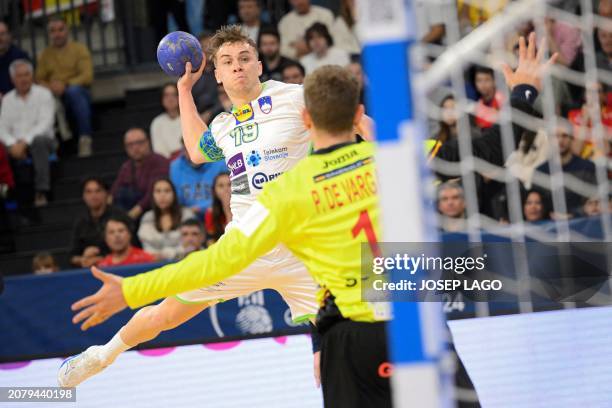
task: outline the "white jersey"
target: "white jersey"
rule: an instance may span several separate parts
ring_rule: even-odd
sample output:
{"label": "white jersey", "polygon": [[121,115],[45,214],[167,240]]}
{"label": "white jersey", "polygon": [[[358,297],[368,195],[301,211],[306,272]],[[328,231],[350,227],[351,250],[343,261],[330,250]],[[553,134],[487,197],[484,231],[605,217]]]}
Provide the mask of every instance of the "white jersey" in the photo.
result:
{"label": "white jersey", "polygon": [[234,222],[238,220],[254,202],[257,196],[262,190],[264,184],[292,168],[309,153],[309,137],[301,117],[304,106],[302,86],[270,80],[264,83],[262,91],[258,98],[239,108],[233,108],[232,113],[222,113],[213,120],[207,132],[200,139],[200,149],[209,160],[219,160],[224,158],[229,169],[232,187],[231,208]]}

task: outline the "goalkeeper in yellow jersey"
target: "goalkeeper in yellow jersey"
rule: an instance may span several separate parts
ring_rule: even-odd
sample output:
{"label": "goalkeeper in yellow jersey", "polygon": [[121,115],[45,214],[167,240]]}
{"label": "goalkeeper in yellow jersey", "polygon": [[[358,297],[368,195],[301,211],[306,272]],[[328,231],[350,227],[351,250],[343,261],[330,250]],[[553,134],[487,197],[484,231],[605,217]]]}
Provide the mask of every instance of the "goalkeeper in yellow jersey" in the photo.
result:
{"label": "goalkeeper in yellow jersey", "polygon": [[[358,102],[359,94],[357,82],[345,69],[326,65],[307,77],[304,87],[305,110],[302,117],[313,141],[315,151],[289,171],[266,185],[257,200],[233,228],[208,250],[193,253],[180,262],[125,279],[93,268],[94,275],[103,282],[102,288],[95,294],[82,299],[73,305],[74,310],[86,308],[77,315],[77,321],[86,319],[86,325],[95,326],[126,307],[137,308],[159,299],[219,282],[239,272],[264,253],[281,242],[303,262],[319,285],[318,299],[320,306],[317,323],[321,336],[321,376],[325,405],[329,407],[391,407],[384,321],[390,317],[372,304],[361,301],[361,243],[366,243],[376,252],[380,232],[374,149],[371,143],[355,143],[352,130],[364,114]],[[515,71],[505,68],[506,81],[513,90],[513,95],[529,104],[539,85],[539,74],[554,61],[554,57],[545,64],[540,64],[544,51],[535,52],[535,39],[532,35],[528,48],[521,39],[519,66]]]}

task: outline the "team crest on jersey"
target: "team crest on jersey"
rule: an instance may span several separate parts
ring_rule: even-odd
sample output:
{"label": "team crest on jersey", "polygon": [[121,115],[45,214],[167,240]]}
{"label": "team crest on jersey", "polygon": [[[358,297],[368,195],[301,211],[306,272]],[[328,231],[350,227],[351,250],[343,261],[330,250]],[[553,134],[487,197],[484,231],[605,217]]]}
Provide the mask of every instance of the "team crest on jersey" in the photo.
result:
{"label": "team crest on jersey", "polygon": [[272,101],[270,96],[263,96],[258,99],[258,103],[261,111],[265,114],[269,114],[271,112],[272,108]]}
{"label": "team crest on jersey", "polygon": [[252,150],[251,152],[247,154],[246,159],[246,161],[250,166],[255,167],[259,165],[261,161],[261,156],[256,150]]}
{"label": "team crest on jersey", "polygon": [[254,118],[254,112],[251,104],[249,103],[238,108],[234,108],[232,109],[232,113],[236,120],[236,124],[239,124],[245,122]]}

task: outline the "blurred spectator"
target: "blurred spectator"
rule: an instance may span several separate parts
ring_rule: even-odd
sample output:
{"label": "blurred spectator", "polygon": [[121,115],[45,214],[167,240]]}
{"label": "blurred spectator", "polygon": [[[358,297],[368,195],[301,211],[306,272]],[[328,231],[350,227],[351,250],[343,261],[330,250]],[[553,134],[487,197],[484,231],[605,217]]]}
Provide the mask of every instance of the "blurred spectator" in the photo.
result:
{"label": "blurred spectator", "polygon": [[8,197],[15,185],[12,171],[10,166],[8,153],[4,145],[0,142],[0,253],[9,252],[14,252],[14,247],[13,230],[5,204]]}
{"label": "blurred spectator", "polygon": [[282,70],[293,61],[281,55],[280,54],[280,37],[278,31],[272,27],[264,27],[260,30],[257,42],[263,67],[260,81],[264,82],[271,79],[278,81],[282,81]]}
{"label": "blurred spectator", "polygon": [[257,44],[260,29],[262,25],[261,18],[261,8],[259,0],[238,0],[238,11],[239,21],[245,34]]}
{"label": "blurred spectator", "polygon": [[438,141],[443,144],[452,139],[457,139],[457,114],[455,110],[456,106],[456,103],[453,95],[448,95],[443,98],[440,104],[441,114],[441,119],[439,122],[439,131],[435,138]]}
{"label": "blurred spectator", "polygon": [[71,259],[71,264],[83,268],[88,268],[98,262],[102,257],[108,253],[108,249],[105,243],[104,232],[104,226],[107,220],[113,216],[126,216],[125,212],[108,204],[109,198],[109,192],[106,183],[100,178],[96,176],[90,176],[85,179],[82,184],[82,198],[85,204],[86,208],[85,212],[77,217],[74,225],[72,234]]}
{"label": "blurred spectator", "polygon": [[122,165],[111,189],[114,204],[127,211],[129,216],[133,219],[138,219],[150,206],[153,182],[157,179],[168,175],[169,161],[161,155],[152,152],[149,140],[145,131],[140,128],[131,128],[125,133],[124,144],[128,158]]}
{"label": "blurred spectator", "polygon": [[205,29],[214,32],[223,26],[228,24],[230,20],[230,16],[235,16],[237,13],[237,0],[215,0],[217,1],[210,0],[205,1],[204,22]]}
{"label": "blurred spectator", "polygon": [[535,169],[545,162],[549,156],[550,147],[546,131],[541,129],[536,132],[525,132],[522,136],[518,148],[510,154],[506,161],[505,166],[510,172],[512,176],[520,180],[525,189],[531,189],[532,185],[532,179]]}
{"label": "blurred spectator", "polygon": [[15,88],[6,95],[3,99],[0,111],[0,141],[8,146],[10,157],[16,161],[23,161],[31,156],[35,174],[35,206],[46,206],[50,187],[50,172],[49,155],[55,151],[55,145],[53,128],[54,122],[54,104],[53,97],[47,89],[33,83],[33,66],[28,60],[14,60],[9,69]]}
{"label": "blurred spectator", "polygon": [[93,80],[93,73],[92,58],[90,52],[84,44],[69,40],[69,33],[67,24],[62,18],[57,16],[51,18],[48,23],[48,30],[50,45],[42,51],[38,59],[36,74],[36,81],[50,90],[56,98],[59,98],[65,107],[68,116],[71,120],[73,128],[79,136],[79,142],[78,153],[79,157],[89,157],[92,153],[92,146],[91,105],[89,87]]}
{"label": "blurred spectator", "polygon": [[175,83],[167,83],[162,89],[161,102],[164,112],[155,117],[151,123],[150,131],[152,147],[154,152],[168,159],[170,159],[181,150],[181,142],[182,136],[179,112],[178,95],[177,87]]}
{"label": "blurred spectator", "polygon": [[[202,113],[212,108],[218,101],[217,87],[218,85],[214,75],[214,65],[211,61],[207,61],[207,64],[201,77],[193,86],[192,93],[198,112]],[[212,37],[210,33],[204,33],[199,36],[200,44],[205,53],[207,52],[209,40]]]}
{"label": "blurred spectator", "polygon": [[8,25],[4,22],[0,21],[0,102],[4,95],[14,88],[13,84],[10,77],[9,67],[12,62],[19,59],[29,59],[28,54],[12,43],[12,35]]}
{"label": "blurred spectator", "polygon": [[360,94],[360,103],[363,104],[365,103],[365,80],[362,66],[360,62],[356,60],[349,62],[346,68],[352,73],[357,80],[359,84]]}
{"label": "blurred spectator", "polygon": [[200,115],[202,119],[206,124],[210,124],[215,117],[219,114],[223,112],[231,112],[232,107],[233,105],[227,94],[224,89],[222,84],[218,84],[216,88],[218,97],[216,103],[209,109],[204,112]]}
{"label": "blurred spectator", "polygon": [[607,154],[598,150],[592,134],[593,122],[591,119],[591,114],[593,110],[601,112],[599,118],[604,128],[604,133],[606,136],[612,132],[612,106],[609,105],[608,96],[608,87],[599,81],[597,88],[598,99],[591,103],[585,102],[581,108],[570,110],[568,113],[568,119],[574,127],[573,132],[575,137],[572,149],[574,153],[583,158],[591,158],[603,156]]}
{"label": "blurred spectator", "polygon": [[214,180],[212,206],[206,210],[205,217],[206,240],[207,246],[211,245],[219,239],[224,232],[227,225],[232,219],[232,215],[230,207],[231,191],[231,182],[229,177],[229,173],[225,172],[217,175]]}
{"label": "blurred spectator", "polygon": [[111,216],[107,221],[104,228],[105,242],[111,252],[99,262],[98,266],[103,267],[155,262],[155,257],[147,252],[131,245],[132,235],[131,222],[129,218],[118,216]]}
{"label": "blurred spectator", "polygon": [[440,223],[443,230],[449,232],[454,232],[462,230],[465,224],[465,205],[463,188],[457,183],[453,181],[447,181],[439,186],[437,197],[437,207],[439,212],[443,216]]}
{"label": "blurred spectator", "polygon": [[444,20],[445,15],[444,10],[446,8],[453,7],[450,0],[443,1],[439,0],[434,1],[430,0],[416,0],[414,4],[417,23],[416,25],[418,29],[417,37],[422,43],[431,44],[442,44],[446,31]]}
{"label": "blurred spectator", "polygon": [[310,4],[310,0],[289,0],[293,10],[282,17],[279,22],[278,27],[281,39],[281,54],[289,58],[296,59],[300,58],[308,53],[309,49],[304,37],[307,28],[318,22],[323,24],[327,27],[331,27],[334,22],[334,17],[331,11],[322,7]]}
{"label": "blurred spectator", "polygon": [[548,43],[548,49],[550,53],[558,53],[557,63],[568,67],[572,65],[577,55],[582,43],[581,40],[581,33],[579,28],[576,28],[564,22],[558,21],[551,18],[545,18],[545,30]]}
{"label": "blurred spectator", "polygon": [[479,0],[477,3],[469,0],[457,0],[457,8],[459,16],[459,22],[461,33],[462,35],[466,35],[474,29],[505,8],[510,0]]}
{"label": "blurred spectator", "polygon": [[597,32],[597,36],[601,46],[601,51],[597,53],[596,58],[598,68],[603,70],[612,71],[612,31],[608,31],[598,27]]}
{"label": "blurred spectator", "polygon": [[170,179],[176,189],[179,203],[183,206],[189,208],[201,218],[212,203],[212,188],[215,177],[222,172],[227,172],[227,168],[224,161],[200,164],[193,164],[189,159],[184,149],[182,154],[173,161],[170,165]]}
{"label": "blurred spectator", "polygon": [[542,192],[535,189],[530,189],[525,195],[523,203],[523,216],[525,221],[531,223],[550,219],[550,207],[548,201]]}
{"label": "blurred spectator", "polygon": [[189,27],[189,32],[196,36],[201,35],[204,30],[203,16],[204,10],[204,0],[185,0],[186,13],[186,17]]}
{"label": "blurred spectator", "polygon": [[345,66],[350,63],[350,59],[349,55],[346,51],[333,46],[333,40],[326,26],[320,23],[315,23],[307,29],[305,36],[308,46],[311,52],[300,59],[300,63],[304,66],[307,75],[323,65],[336,65]]}
{"label": "blurred spectator", "polygon": [[205,234],[201,223],[196,218],[191,218],[182,222],[180,226],[180,258],[184,257],[190,253],[202,249],[205,241]]}
{"label": "blurred spectator", "polygon": [[476,67],[474,77],[474,81],[475,87],[480,97],[475,110],[475,121],[477,128],[484,129],[491,127],[497,122],[498,116],[503,100],[503,95],[496,88],[494,73],[492,69],[485,67]]}
{"label": "blurred spectator", "polygon": [[10,165],[8,152],[4,144],[0,142],[0,200],[6,198],[8,191],[13,188],[15,184],[13,174]]}
{"label": "blurred spectator", "polygon": [[602,214],[602,209],[601,202],[599,196],[592,196],[594,197],[589,197],[585,199],[582,207],[582,215],[587,216],[585,217],[597,216]]}
{"label": "blurred spectator", "polygon": [[159,42],[168,32],[168,18],[171,14],[178,28],[178,30],[188,32],[190,31],[187,20],[185,3],[184,0],[148,0],[148,9],[152,25],[155,31],[156,38]]}
{"label": "blurred spectator", "polygon": [[[568,174],[579,179],[587,183],[594,183],[595,179],[595,167],[593,162],[581,158],[573,154],[571,148],[573,136],[570,129],[560,126],[556,132],[559,152],[563,175]],[[579,194],[566,188],[565,193],[566,206],[568,213],[576,215],[583,203],[583,197]],[[549,162],[545,162],[535,170],[547,174],[551,174]],[[557,214],[564,218],[563,214]]]}
{"label": "blurred spectator", "polygon": [[187,208],[181,207],[178,201],[175,188],[172,183],[168,178],[161,178],[154,183],[153,188],[152,209],[148,211],[143,215],[138,232],[138,236],[143,245],[143,249],[151,254],[158,260],[172,260],[177,258],[180,253],[180,234],[179,227],[181,222],[194,217],[193,212]]}
{"label": "blurred spectator", "polygon": [[355,31],[355,22],[356,24],[355,11],[356,7],[355,0],[341,0],[339,15],[335,18],[334,22],[330,29],[332,36],[337,47],[345,51],[351,55],[361,54],[361,47]]}
{"label": "blurred spectator", "polygon": [[32,264],[32,270],[35,275],[44,275],[53,273],[59,271],[59,268],[55,259],[49,252],[39,252],[33,257]]}
{"label": "blurred spectator", "polygon": [[305,75],[305,69],[300,63],[296,62],[291,62],[285,66],[282,70],[282,81],[286,83],[302,85],[304,81]]}

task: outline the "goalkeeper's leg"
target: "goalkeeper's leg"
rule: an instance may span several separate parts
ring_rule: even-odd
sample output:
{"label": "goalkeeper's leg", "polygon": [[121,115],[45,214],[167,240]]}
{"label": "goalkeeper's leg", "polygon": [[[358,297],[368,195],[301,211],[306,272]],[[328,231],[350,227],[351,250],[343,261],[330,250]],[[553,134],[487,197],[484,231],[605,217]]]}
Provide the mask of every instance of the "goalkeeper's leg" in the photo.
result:
{"label": "goalkeeper's leg", "polygon": [[101,346],[92,346],[82,353],[66,360],[62,363],[58,375],[59,385],[65,387],[74,387],[101,371],[109,365],[123,352],[139,344],[156,338],[161,332],[175,328],[197,315],[207,307],[209,303],[201,303],[185,304],[173,297],[169,297],[157,305],[142,308],[132,317],[126,325],[121,328],[109,342]]}

